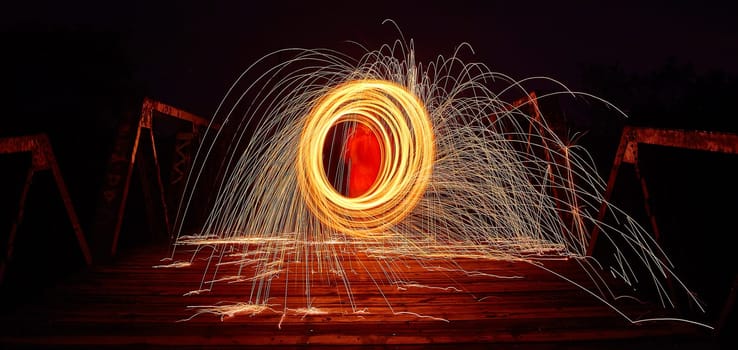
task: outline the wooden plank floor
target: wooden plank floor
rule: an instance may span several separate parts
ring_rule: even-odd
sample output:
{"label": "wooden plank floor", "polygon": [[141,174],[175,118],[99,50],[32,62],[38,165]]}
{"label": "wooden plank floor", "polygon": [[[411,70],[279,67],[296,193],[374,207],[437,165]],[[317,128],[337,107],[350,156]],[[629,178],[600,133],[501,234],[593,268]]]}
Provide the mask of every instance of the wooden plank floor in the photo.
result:
{"label": "wooden plank floor", "polygon": [[[350,277],[353,299],[360,313],[353,313],[341,279],[322,280],[316,276],[311,288],[311,301],[325,314],[307,315],[296,309],[305,305],[304,269],[292,262],[292,277],[284,273],[272,280],[272,308],[256,315],[244,314],[224,318],[211,314],[202,314],[184,322],[177,322],[192,316],[196,312],[187,306],[247,301],[252,282],[218,284],[210,293],[182,296],[189,291],[198,289],[206,261],[197,258],[190,268],[154,268],[166,254],[163,248],[152,247],[121,257],[114,263],[94,267],[56,286],[41,298],[7,308],[0,316],[0,344],[2,349],[56,347],[81,348],[170,348],[235,347],[277,345],[284,347],[324,346],[402,348],[461,348],[507,347],[516,349],[573,348],[651,349],[656,348],[716,348],[710,333],[701,327],[679,322],[630,323],[610,308],[570,283],[528,263],[465,259],[458,264],[473,275],[452,271],[448,268],[424,269],[413,259],[394,260],[397,277],[410,284],[389,286],[376,278],[383,275],[381,263],[362,255],[344,257],[344,266]],[[655,317],[654,306],[626,302],[622,307],[629,313]],[[575,277],[582,273],[572,261],[555,261],[547,265]],[[440,260],[422,262],[427,266],[447,266]],[[285,289],[288,293],[287,305],[290,311],[283,317]],[[521,277],[517,278],[495,278],[484,274]]]}

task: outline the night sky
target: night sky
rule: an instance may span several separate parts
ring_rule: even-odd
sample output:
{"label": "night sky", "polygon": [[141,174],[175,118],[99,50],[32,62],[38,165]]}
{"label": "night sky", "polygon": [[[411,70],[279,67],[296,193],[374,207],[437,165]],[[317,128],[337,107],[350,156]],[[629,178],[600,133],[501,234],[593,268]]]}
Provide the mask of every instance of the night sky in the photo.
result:
{"label": "night sky", "polygon": [[[407,40],[414,39],[419,62],[433,61],[437,55],[450,56],[463,41],[469,43],[476,52],[461,55],[466,62],[476,61],[516,79],[544,75],[561,81],[576,90],[590,91],[621,105],[641,123],[659,126],[694,126],[738,132],[734,103],[738,98],[738,2],[732,1],[627,1],[476,1],[412,2],[399,1],[314,3],[307,1],[115,1],[29,1],[3,5],[0,12],[2,106],[0,137],[43,131],[49,134],[85,229],[90,228],[116,125],[123,114],[139,109],[143,95],[209,118],[234,79],[255,60],[272,51],[290,47],[348,49],[350,39],[373,49],[399,38],[394,26],[382,23],[385,18],[395,20]],[[17,177],[4,172],[0,180],[12,184],[0,188],[4,197],[17,198],[17,188],[6,177],[22,181],[22,170]],[[734,193],[717,187],[693,190],[695,196],[707,193]],[[675,120],[709,121],[713,124],[678,124]],[[712,230],[722,230],[724,224],[710,219]],[[730,172],[716,171],[723,181],[730,181]],[[719,181],[686,179],[680,181],[714,183]],[[710,196],[690,202],[719,200]],[[665,203],[677,196],[660,196]],[[614,150],[617,139],[607,143]],[[730,211],[715,216],[730,217]],[[671,156],[676,164],[682,156]],[[605,164],[613,158],[606,154]]]}
{"label": "night sky", "polygon": [[[60,147],[71,147],[69,154],[89,151],[89,144],[101,145],[89,159],[106,159],[114,130],[122,114],[138,109],[141,97],[147,96],[210,119],[231,83],[254,61],[275,50],[294,47],[335,49],[346,53],[356,49],[349,39],[373,49],[400,38],[395,26],[381,23],[386,19],[394,19],[407,40],[414,40],[419,63],[432,61],[439,55],[449,57],[460,43],[469,43],[475,52],[462,51],[461,58],[467,62],[482,62],[492,70],[518,79],[542,75],[559,80],[574,90],[587,91],[611,101],[631,115],[631,119],[619,123],[738,132],[738,120],[726,117],[738,95],[738,7],[734,1],[636,1],[593,2],[589,1],[381,1],[377,2],[241,1],[174,1],[156,2],[135,0],[110,2],[86,1],[40,1],[6,5],[0,12],[0,31],[4,47],[1,66],[5,94],[0,97],[5,113],[0,124],[0,136],[46,131]],[[602,118],[594,110],[575,111],[565,108],[565,113],[584,115],[587,120],[572,128],[576,131],[610,127],[614,113]],[[604,141],[593,130],[591,139]]]}
{"label": "night sky", "polygon": [[[57,70],[74,64],[77,56],[98,55],[99,60],[89,59],[88,64],[109,64],[109,79],[129,78],[129,85],[155,98],[205,116],[210,115],[234,78],[254,60],[276,49],[291,47],[347,49],[346,40],[355,40],[372,49],[399,37],[393,26],[381,24],[387,18],[395,20],[407,39],[414,38],[420,61],[430,61],[440,54],[449,56],[459,43],[468,42],[477,52],[464,55],[465,60],[483,62],[493,70],[519,78],[542,75],[557,79],[576,89],[580,89],[582,70],[591,65],[618,65],[628,72],[646,72],[657,69],[669,60],[692,65],[697,72],[722,71],[738,73],[738,6],[732,1],[651,1],[647,2],[626,0],[606,3],[586,1],[433,1],[411,2],[398,1],[360,2],[264,1],[182,1],[162,2],[138,1],[102,2],[95,1],[29,2],[4,6],[0,19],[4,34],[18,41],[2,56],[25,69],[45,69],[28,63],[30,56],[44,56],[35,65],[47,64]],[[63,41],[84,38],[87,46],[110,46],[105,48],[75,47],[76,53],[66,50]],[[30,77],[42,91],[44,79],[31,73]],[[106,70],[98,69],[95,73],[105,78]],[[17,70],[14,66],[5,64],[4,70]],[[63,42],[57,46],[49,37]]]}

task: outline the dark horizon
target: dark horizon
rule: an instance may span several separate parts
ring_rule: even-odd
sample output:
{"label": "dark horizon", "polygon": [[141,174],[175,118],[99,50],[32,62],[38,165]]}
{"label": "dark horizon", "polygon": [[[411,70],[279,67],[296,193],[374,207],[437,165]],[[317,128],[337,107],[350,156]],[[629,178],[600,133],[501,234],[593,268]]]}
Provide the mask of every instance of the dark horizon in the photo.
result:
{"label": "dark horizon", "polygon": [[629,74],[646,74],[657,70],[670,61],[692,66],[699,75],[717,71],[732,75],[738,74],[738,30],[734,24],[738,21],[736,4],[727,1],[701,5],[680,2],[666,6],[627,1],[609,5],[580,2],[553,4],[548,2],[515,4],[477,1],[438,5],[415,3],[353,7],[330,2],[314,6],[304,2],[284,2],[255,5],[239,2],[201,3],[195,2],[151,3],[135,1],[106,6],[89,0],[71,4],[51,2],[29,5],[14,5],[0,17],[3,34],[21,41],[4,55],[23,61],[44,53],[44,57],[27,68],[43,67],[45,60],[53,67],[55,56],[74,57],[62,47],[54,47],[53,43],[33,42],[48,36],[101,36],[94,45],[112,45],[106,49],[87,48],[89,54],[97,51],[104,59],[120,65],[126,70],[131,83],[153,97],[204,116],[211,115],[233,80],[249,65],[262,56],[276,50],[290,47],[350,49],[346,41],[353,40],[372,50],[400,38],[395,26],[381,23],[387,18],[395,21],[407,40],[414,40],[419,62],[430,62],[439,55],[450,56],[459,44],[468,43],[475,52],[461,52],[466,62],[482,62],[494,70],[518,79],[533,76],[547,76],[560,81],[575,90],[583,89],[582,71],[591,66],[619,66]]}

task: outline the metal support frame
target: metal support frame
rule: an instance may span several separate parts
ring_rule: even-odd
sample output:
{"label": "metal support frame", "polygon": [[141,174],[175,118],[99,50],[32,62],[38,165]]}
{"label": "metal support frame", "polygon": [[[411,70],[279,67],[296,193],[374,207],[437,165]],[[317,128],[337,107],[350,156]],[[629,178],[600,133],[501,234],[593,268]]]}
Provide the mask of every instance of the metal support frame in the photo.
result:
{"label": "metal support frame", "polygon": [[[652,212],[649,203],[649,193],[645,179],[640,170],[638,159],[638,145],[643,144],[719,153],[738,154],[738,134],[702,131],[663,129],[625,126],[623,130],[610,173],[603,201],[599,209],[597,220],[603,221],[622,163],[633,164],[644,198],[644,207],[652,227],[655,239],[659,242],[661,235],[655,217]],[[722,329],[735,303],[738,277],[737,275],[722,311],[716,328],[718,332]],[[587,255],[592,256],[598,238],[599,227],[595,225],[590,236],[590,240],[587,250]]]}
{"label": "metal support frame", "polygon": [[50,170],[53,176],[77,239],[78,243],[87,265],[92,265],[92,257],[73,205],[49,140],[46,134],[37,134],[35,135],[0,138],[0,154],[9,154],[31,152],[32,161],[26,176],[19,203],[18,212],[14,221],[9,235],[6,255],[4,260],[0,262],[0,283],[4,278],[5,270],[13,255],[13,246],[17,233],[18,228],[22,222],[28,193],[35,173],[39,171]]}
{"label": "metal support frame", "polygon": [[[142,132],[148,133],[153,157],[154,169],[157,184],[159,188],[159,200],[163,209],[164,223],[168,235],[171,235],[171,228],[170,224],[166,198],[157,154],[156,143],[153,128],[153,120],[155,112],[192,123],[193,133],[197,133],[198,127],[209,127],[218,128],[218,125],[210,125],[209,121],[201,117],[158,101],[149,98],[145,98],[142,105],[141,114],[137,124],[132,148],[130,154],[127,170],[123,184],[123,189],[118,208],[113,234],[113,239],[110,253],[113,257],[116,253],[131,180],[133,172],[133,168],[136,163]],[[150,192],[150,186],[144,186],[145,196],[154,199]]]}
{"label": "metal support frame", "polygon": [[[562,206],[563,200],[556,200],[556,207],[559,215],[565,223],[569,223],[571,227],[565,231],[577,233],[579,237],[570,239],[574,242],[581,241],[586,234],[586,228],[580,213],[576,209],[579,205],[573,183],[574,180],[572,172],[566,173],[569,186],[556,186],[557,181],[550,165],[547,173],[551,185],[549,189],[554,198],[561,199],[561,195],[566,195],[574,201],[571,204],[572,209],[568,210]],[[550,126],[544,119],[538,103],[538,98],[535,91],[531,91],[525,96],[513,101],[508,107],[508,111],[517,110],[528,115],[530,119],[528,126],[527,139],[525,145],[525,152],[531,153],[536,152],[532,146],[535,129],[541,135],[545,135]],[[543,152],[544,159],[549,163],[554,162],[558,164],[564,164],[565,169],[569,169],[570,159],[569,151],[565,146],[561,151],[560,155],[553,154],[548,146],[548,143],[545,137],[541,137],[540,140]],[[493,124],[500,120],[496,114],[491,114],[490,119]],[[527,106],[527,111],[522,110]]]}

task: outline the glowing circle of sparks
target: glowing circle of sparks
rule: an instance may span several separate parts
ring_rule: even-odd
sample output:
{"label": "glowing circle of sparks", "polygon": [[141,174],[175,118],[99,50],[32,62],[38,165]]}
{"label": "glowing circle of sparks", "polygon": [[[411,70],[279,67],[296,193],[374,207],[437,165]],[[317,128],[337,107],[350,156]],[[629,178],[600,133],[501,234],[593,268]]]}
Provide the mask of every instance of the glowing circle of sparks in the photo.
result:
{"label": "glowing circle of sparks", "polygon": [[[432,123],[422,102],[404,87],[392,82],[380,80],[353,80],[337,86],[321,97],[306,118],[299,141],[296,167],[298,187],[309,209],[321,223],[342,233],[357,237],[374,237],[405,218],[410,213],[421,198],[430,179],[435,155],[435,146]],[[381,151],[379,172],[373,185],[364,193],[355,197],[347,197],[337,191],[329,181],[323,163],[323,148],[332,127],[345,122],[354,122],[367,126],[378,139]]]}

